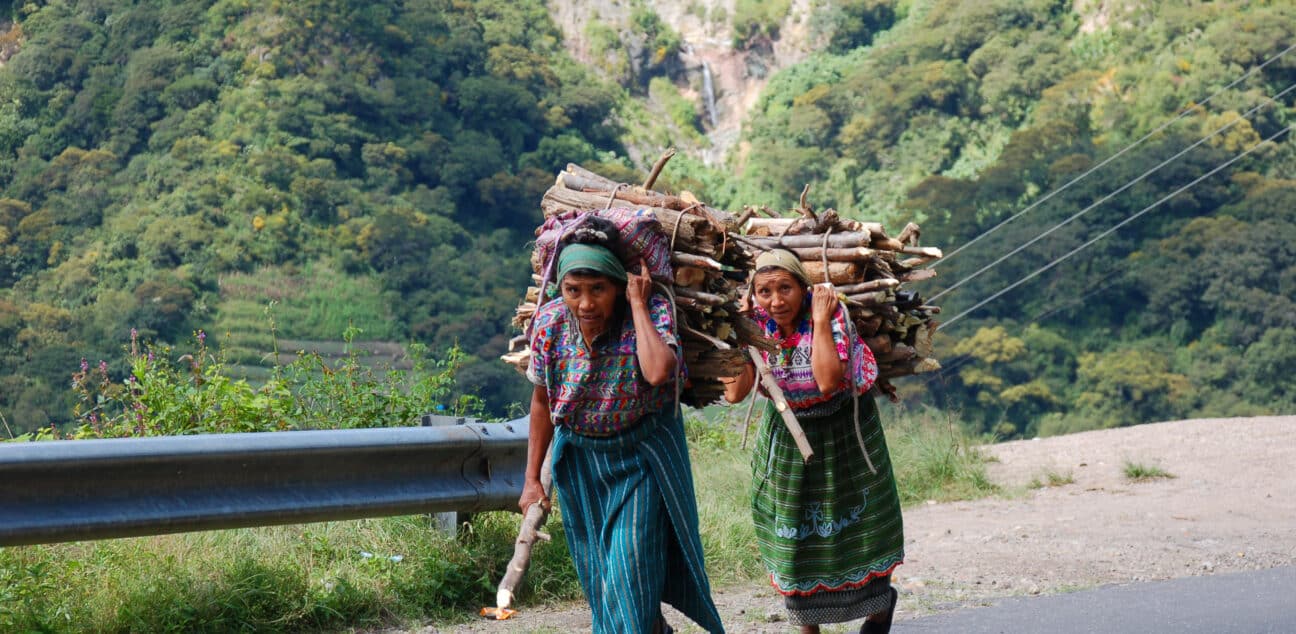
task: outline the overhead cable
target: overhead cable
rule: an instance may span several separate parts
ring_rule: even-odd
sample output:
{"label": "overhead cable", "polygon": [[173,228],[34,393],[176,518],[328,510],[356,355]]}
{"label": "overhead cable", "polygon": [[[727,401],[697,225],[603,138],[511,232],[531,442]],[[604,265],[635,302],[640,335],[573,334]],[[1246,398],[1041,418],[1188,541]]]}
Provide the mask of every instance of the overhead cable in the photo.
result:
{"label": "overhead cable", "polygon": [[1282,129],[1183,186],[1116,224],[1088,241],[972,306],[942,324],[946,328],[955,323],[960,319],[1011,290],[1068,259],[1077,253],[1104,238],[1123,226],[1147,213],[1173,197],[1185,191],[1243,158],[1262,146],[1290,130],[1291,125]]}
{"label": "overhead cable", "polygon": [[1296,48],[1295,43],[1267,60],[1249,70],[1229,84],[1213,93],[1205,99],[1183,110],[1176,116],[1141,137],[1118,152],[1108,157],[1088,170],[1032,203],[1024,209],[960,246],[937,261],[932,263],[932,267],[945,262],[962,251],[1016,219],[1032,210],[1132,149],[1140,145],[1145,141],[1208,103],[1221,94],[1230,89],[1273,62],[1284,56]]}
{"label": "overhead cable", "polygon": [[1279,93],[1247,111],[1246,113],[1212,132],[1113,191],[1064,220],[986,265],[947,288],[932,296],[928,301],[934,301],[947,294],[1030,246],[1131,187],[1140,182],[1170,163],[1209,140],[1233,127],[1267,105],[1274,103],[1280,98],[1296,88],[1295,82]]}

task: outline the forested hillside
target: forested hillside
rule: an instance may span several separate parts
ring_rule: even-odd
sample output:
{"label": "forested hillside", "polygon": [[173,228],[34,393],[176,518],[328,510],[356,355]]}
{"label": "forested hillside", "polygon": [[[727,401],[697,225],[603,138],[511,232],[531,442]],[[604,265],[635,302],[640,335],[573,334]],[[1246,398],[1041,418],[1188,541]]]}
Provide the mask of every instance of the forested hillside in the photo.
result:
{"label": "forested hillside", "polygon": [[[817,202],[896,225],[912,219],[922,222],[925,242],[953,252],[1154,131],[1144,142],[938,266],[937,290],[977,275],[941,300],[948,321],[1249,149],[1255,151],[984,307],[948,325],[939,352],[947,369],[937,380],[910,382],[912,399],[958,410],[979,428],[1005,435],[1048,433],[1203,415],[1236,415],[1294,411],[1296,392],[1283,389],[1296,365],[1296,145],[1284,131],[1292,123],[1296,54],[1285,55],[1230,88],[1246,72],[1296,45],[1296,7],[1284,2],[1062,2],[1057,0],[858,2],[855,38],[835,38],[832,49],[777,76],[765,92],[746,132],[751,150],[739,160],[732,201],[776,197],[811,182]],[[980,275],[979,270],[1083,210],[1079,218]],[[1159,131],[1180,112],[1228,86],[1207,104]]]}
{"label": "forested hillside", "polygon": [[[353,323],[365,339],[425,343],[439,352],[458,342],[472,359],[459,382],[502,414],[525,387],[514,371],[494,359],[511,333],[507,322],[529,278],[526,258],[540,195],[565,162],[593,164],[627,181],[671,141],[705,152],[709,128],[696,80],[671,60],[689,45],[644,2],[633,2],[628,32],[586,31],[610,51],[638,38],[626,66],[578,64],[541,0],[423,0],[416,2],[60,1],[0,3],[0,411],[17,431],[71,419],[68,379],[84,359],[106,359],[117,374],[132,327],[148,340],[183,345],[201,328],[250,364],[265,350],[272,316],[280,338],[335,341]],[[937,353],[947,368],[939,377],[910,379],[902,386],[906,400],[958,410],[976,429],[1006,435],[1046,433],[1190,416],[1292,412],[1296,395],[1283,387],[1296,366],[1296,145],[1282,131],[1293,122],[1293,91],[1269,100],[1296,82],[1296,11],[1286,2],[845,0],[809,2],[807,24],[821,51],[771,77],[724,166],[711,169],[687,158],[665,182],[735,210],[745,203],[789,208],[807,182],[813,204],[900,228],[908,220],[922,222],[924,243],[953,251],[1037,202],[1031,211],[940,264],[926,296],[947,288],[1081,210],[1092,210],[938,300],[950,319],[1249,149],[1244,158],[946,328]],[[693,14],[728,24],[736,50],[766,47],[793,4],[738,1],[724,16],[706,1]],[[1128,147],[1127,151],[1047,200],[1043,198]],[[1235,85],[1229,83],[1278,54],[1284,55]],[[1225,90],[1164,129],[1181,111]]]}
{"label": "forested hillside", "polygon": [[[529,279],[524,244],[541,217],[535,203],[557,167],[619,150],[619,132],[609,118],[617,93],[566,58],[540,1],[422,2],[131,2],[1,3],[0,13],[17,21],[3,38],[17,49],[0,70],[0,407],[20,427],[68,419],[67,381],[82,357],[118,363],[132,327],[145,339],[184,344],[201,328],[221,339],[229,324],[259,324],[244,331],[270,334],[263,308],[270,299],[288,294],[327,314],[312,320],[301,311],[277,320],[280,337],[339,340],[348,321],[365,331],[360,337],[425,342],[440,350],[456,343],[485,361],[460,378],[469,390],[515,380],[513,371],[496,362],[516,296]],[[272,278],[259,302],[244,291],[223,302],[222,284],[248,287],[249,279]]]}

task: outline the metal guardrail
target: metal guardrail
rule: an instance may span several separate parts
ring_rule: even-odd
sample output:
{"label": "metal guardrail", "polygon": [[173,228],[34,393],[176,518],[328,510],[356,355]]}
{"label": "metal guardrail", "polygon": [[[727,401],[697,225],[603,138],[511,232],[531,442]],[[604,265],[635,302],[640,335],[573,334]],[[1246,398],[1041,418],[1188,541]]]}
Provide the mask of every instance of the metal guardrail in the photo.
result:
{"label": "metal guardrail", "polygon": [[467,512],[514,509],[523,486],[528,428],[526,418],[505,423],[473,423],[445,426],[322,431],[304,431],[0,444],[0,546],[47,543],[420,513]]}

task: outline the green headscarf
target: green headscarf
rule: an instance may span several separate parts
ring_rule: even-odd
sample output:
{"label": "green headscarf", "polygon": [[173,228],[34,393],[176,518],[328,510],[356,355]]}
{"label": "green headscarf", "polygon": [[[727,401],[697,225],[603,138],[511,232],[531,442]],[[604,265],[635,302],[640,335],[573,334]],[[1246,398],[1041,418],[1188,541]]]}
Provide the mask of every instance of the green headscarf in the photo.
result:
{"label": "green headscarf", "polygon": [[805,285],[810,287],[809,277],[800,260],[793,252],[783,249],[774,249],[761,254],[756,258],[755,267],[755,272],[767,267],[774,267],[786,270]]}
{"label": "green headscarf", "polygon": [[568,273],[574,270],[583,269],[591,270],[622,283],[627,282],[627,274],[620,260],[608,249],[601,246],[578,243],[573,243],[565,246],[559,254],[557,279],[560,283]]}

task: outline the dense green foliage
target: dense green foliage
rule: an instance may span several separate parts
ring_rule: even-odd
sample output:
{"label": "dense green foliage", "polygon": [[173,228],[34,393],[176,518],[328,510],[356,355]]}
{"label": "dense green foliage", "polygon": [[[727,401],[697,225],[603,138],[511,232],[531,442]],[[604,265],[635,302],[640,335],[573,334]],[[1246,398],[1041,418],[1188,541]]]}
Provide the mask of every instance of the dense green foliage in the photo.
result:
{"label": "dense green foliage", "polygon": [[[1094,209],[940,299],[947,320],[1009,286],[1239,154],[1254,147],[1256,151],[1043,274],[950,325],[935,351],[948,369],[935,381],[908,380],[906,397],[958,410],[980,430],[1005,436],[1061,432],[1198,415],[1239,415],[1296,411],[1296,399],[1278,387],[1295,365],[1296,252],[1291,249],[1296,192],[1296,145],[1287,134],[1257,148],[1256,144],[1293,124],[1292,94],[1268,100],[1296,82],[1296,55],[1286,55],[957,256],[937,265],[941,277],[921,285],[927,297],[952,285],[1088,207]],[[903,2],[856,2],[818,16],[820,28],[841,35],[830,49],[772,78],[746,132],[751,145],[735,181],[713,180],[720,202],[793,201],[793,194],[810,182],[812,203],[899,228],[910,219],[922,223],[925,243],[952,251],[1063,186],[1296,41],[1296,8],[1282,2],[1111,2],[914,0]],[[1189,146],[1230,123],[1227,129],[1177,158]],[[1168,165],[1121,189],[1167,159]],[[838,51],[842,41],[867,45]]]}
{"label": "dense green foliage", "polygon": [[618,132],[609,118],[617,92],[569,61],[541,2],[427,0],[420,2],[152,2],[41,2],[2,7],[21,25],[22,46],[0,71],[0,327],[0,407],[24,430],[68,419],[67,379],[81,359],[117,359],[131,327],[157,343],[186,340],[197,330],[264,333],[266,297],[234,302],[223,284],[240,276],[356,278],[359,292],[336,294],[325,318],[280,320],[284,337],[331,340],[350,322],[375,337],[424,343],[439,351],[457,343],[472,357],[460,379],[496,401],[517,401],[521,378],[493,358],[504,349],[512,306],[527,281],[526,242],[540,218],[536,203],[556,167],[618,149]]}
{"label": "dense green foliage", "polygon": [[379,371],[364,363],[354,340],[355,329],[344,332],[344,349],[338,360],[329,359],[319,353],[299,351],[288,365],[273,365],[268,376],[255,387],[247,379],[232,377],[222,351],[208,348],[204,331],[197,332],[195,349],[170,360],[179,353],[168,346],[158,350],[140,344],[133,332],[127,363],[128,376],[119,382],[112,377],[106,360],[95,366],[83,359],[79,370],[72,375],[72,389],[79,399],[73,409],[75,430],[65,432],[55,425],[19,435],[16,440],[59,438],[95,438],[167,436],[201,433],[225,433],[408,426],[418,424],[422,414],[441,411],[454,416],[477,415],[482,410],[479,398],[459,391],[455,376],[463,361],[457,347],[443,360],[427,359],[425,347],[414,343],[409,370],[389,368]]}
{"label": "dense green foliage", "polygon": [[[131,371],[122,354],[132,327],[159,349],[189,340],[200,327],[220,339],[231,374],[264,382],[278,359],[270,348],[269,317],[292,348],[315,349],[352,326],[376,346],[420,343],[439,353],[458,343],[466,355],[457,381],[500,416],[525,398],[525,382],[495,358],[513,333],[507,323],[527,281],[526,244],[539,217],[536,203],[556,168],[569,161],[598,164],[617,180],[639,180],[629,149],[651,160],[664,145],[703,146],[698,110],[671,84],[682,37],[644,2],[631,2],[627,24],[586,28],[598,69],[585,69],[568,58],[543,3],[488,0],[357,3],[315,0],[291,3],[59,1],[0,4],[0,95],[0,411],[19,434],[54,422],[71,426],[77,395],[65,387],[82,359],[109,361],[108,374],[120,383]],[[1083,209],[1093,209],[939,300],[949,319],[1248,149],[1254,153],[947,328],[936,352],[948,368],[937,380],[908,379],[904,397],[960,410],[977,430],[1002,435],[1052,433],[1201,414],[1252,414],[1296,409],[1283,380],[1296,365],[1294,218],[1296,147],[1286,135],[1256,146],[1292,123],[1291,94],[1266,102],[1296,80],[1296,53],[1277,60],[1162,130],[1158,128],[1296,40],[1296,10],[1281,2],[1143,2],[853,0],[812,3],[807,25],[821,52],[771,77],[725,170],[705,168],[695,157],[677,156],[659,183],[735,209],[746,203],[788,208],[807,182],[813,204],[900,228],[908,219],[922,222],[925,242],[951,252],[1154,131],[1147,139],[939,267],[942,276],[921,286],[930,297]],[[739,2],[729,20],[742,47],[764,51],[789,11],[787,3]]]}

